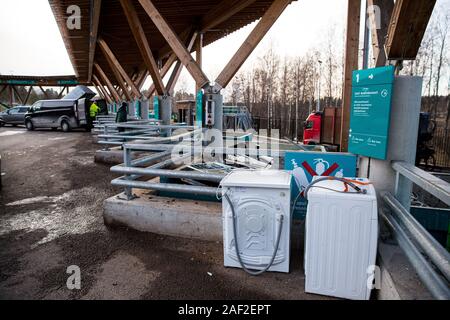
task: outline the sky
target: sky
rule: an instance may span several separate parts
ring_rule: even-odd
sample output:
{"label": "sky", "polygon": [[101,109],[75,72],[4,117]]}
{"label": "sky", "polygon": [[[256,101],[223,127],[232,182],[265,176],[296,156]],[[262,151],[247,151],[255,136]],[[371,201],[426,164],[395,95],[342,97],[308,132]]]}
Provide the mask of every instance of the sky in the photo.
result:
{"label": "sky", "polygon": [[[0,74],[33,75],[70,75],[74,73],[55,20],[47,0],[0,0],[0,40],[2,44],[0,51]],[[326,40],[329,30],[335,30],[335,44],[338,51],[343,49],[347,4],[347,0],[300,0],[291,3],[258,46],[244,65],[243,69],[250,68],[268,47],[272,46],[281,57],[302,55],[312,48],[317,47]],[[254,23],[204,48],[203,57],[203,67],[205,72],[210,79],[214,79],[232,56],[255,25]],[[190,91],[194,91],[194,83],[184,68],[177,89],[181,87]],[[438,0],[438,5],[450,4],[450,0]],[[150,82],[148,81],[144,86],[148,86]]]}

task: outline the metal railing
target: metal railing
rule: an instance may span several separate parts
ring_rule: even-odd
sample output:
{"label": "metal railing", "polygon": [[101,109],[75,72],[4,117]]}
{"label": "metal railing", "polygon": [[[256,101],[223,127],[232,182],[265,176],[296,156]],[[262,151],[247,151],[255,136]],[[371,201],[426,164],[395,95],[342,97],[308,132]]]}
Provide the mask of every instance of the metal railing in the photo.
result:
{"label": "metal railing", "polygon": [[408,188],[408,184],[414,183],[442,201],[450,206],[450,184],[408,163],[407,162],[393,162],[392,166],[397,174],[397,180],[395,196],[388,192],[380,194],[386,207],[381,209],[381,216],[391,228],[395,237],[424,284],[436,299],[442,299],[446,300],[450,299],[450,254],[441,244],[437,242],[429,232],[413,217],[409,211],[410,203],[410,188]]}
{"label": "metal railing", "polygon": [[194,127],[181,124],[175,125],[162,125],[155,121],[152,120],[148,121],[132,121],[124,123],[107,123],[97,126],[98,139],[97,143],[103,145],[106,149],[110,146],[121,146],[125,143],[133,141],[140,141],[144,143],[159,143],[171,138],[174,130],[181,129],[191,132],[196,128]]}

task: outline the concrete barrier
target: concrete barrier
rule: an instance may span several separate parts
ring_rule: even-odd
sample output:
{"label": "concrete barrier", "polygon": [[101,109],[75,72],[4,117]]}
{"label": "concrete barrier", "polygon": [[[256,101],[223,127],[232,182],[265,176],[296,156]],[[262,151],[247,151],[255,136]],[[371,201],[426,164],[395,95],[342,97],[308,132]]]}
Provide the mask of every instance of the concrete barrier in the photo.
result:
{"label": "concrete barrier", "polygon": [[140,192],[135,200],[127,201],[123,193],[105,200],[104,205],[104,211],[103,215],[105,224],[111,226],[125,226],[140,231],[173,236],[198,239],[210,241],[222,241],[222,212],[221,203],[206,202],[189,200],[159,197]]}

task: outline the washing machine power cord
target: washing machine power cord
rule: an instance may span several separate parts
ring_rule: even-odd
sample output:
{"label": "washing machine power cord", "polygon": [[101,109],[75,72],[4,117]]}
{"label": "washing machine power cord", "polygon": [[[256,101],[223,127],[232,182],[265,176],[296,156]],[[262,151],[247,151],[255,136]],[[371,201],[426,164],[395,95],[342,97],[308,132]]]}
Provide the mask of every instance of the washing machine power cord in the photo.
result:
{"label": "washing machine power cord", "polygon": [[266,272],[272,265],[275,259],[277,251],[278,251],[280,242],[284,216],[280,214],[280,222],[274,252],[269,263],[263,270],[255,271],[248,269],[243,262],[239,251],[238,240],[237,241],[236,221],[237,217],[234,206],[232,202],[227,193],[225,193],[224,196],[228,203],[230,207],[232,212],[233,222],[233,233],[235,245],[236,253],[239,262],[244,271],[253,276],[257,276],[262,274]]}

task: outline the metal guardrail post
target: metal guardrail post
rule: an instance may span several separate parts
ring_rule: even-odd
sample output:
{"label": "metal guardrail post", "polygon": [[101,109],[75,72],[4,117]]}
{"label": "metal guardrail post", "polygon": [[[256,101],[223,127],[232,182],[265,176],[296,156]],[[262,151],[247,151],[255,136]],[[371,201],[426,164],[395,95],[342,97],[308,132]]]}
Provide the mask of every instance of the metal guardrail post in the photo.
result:
{"label": "metal guardrail post", "polygon": [[418,168],[411,164],[405,162],[399,161],[395,161],[392,165],[393,169],[403,176],[411,181],[443,202],[450,206],[450,184],[447,182],[434,176],[427,172]]}
{"label": "metal guardrail post", "polygon": [[[104,124],[104,135],[108,135],[108,125],[106,124]],[[107,143],[106,145],[105,143],[104,148],[103,150],[105,151],[109,151],[109,147]]]}
{"label": "metal guardrail post", "polygon": [[412,185],[411,181],[398,172],[396,172],[395,191],[395,197],[407,211],[410,211],[411,207],[411,197]]}
{"label": "metal guardrail post", "polygon": [[[124,166],[127,167],[132,167],[131,152],[132,151],[124,146]],[[131,200],[133,199],[132,188],[128,186],[126,186],[124,192],[127,198],[127,200]],[[130,180],[132,180],[131,179],[130,175],[126,174],[125,175],[125,179]]]}

